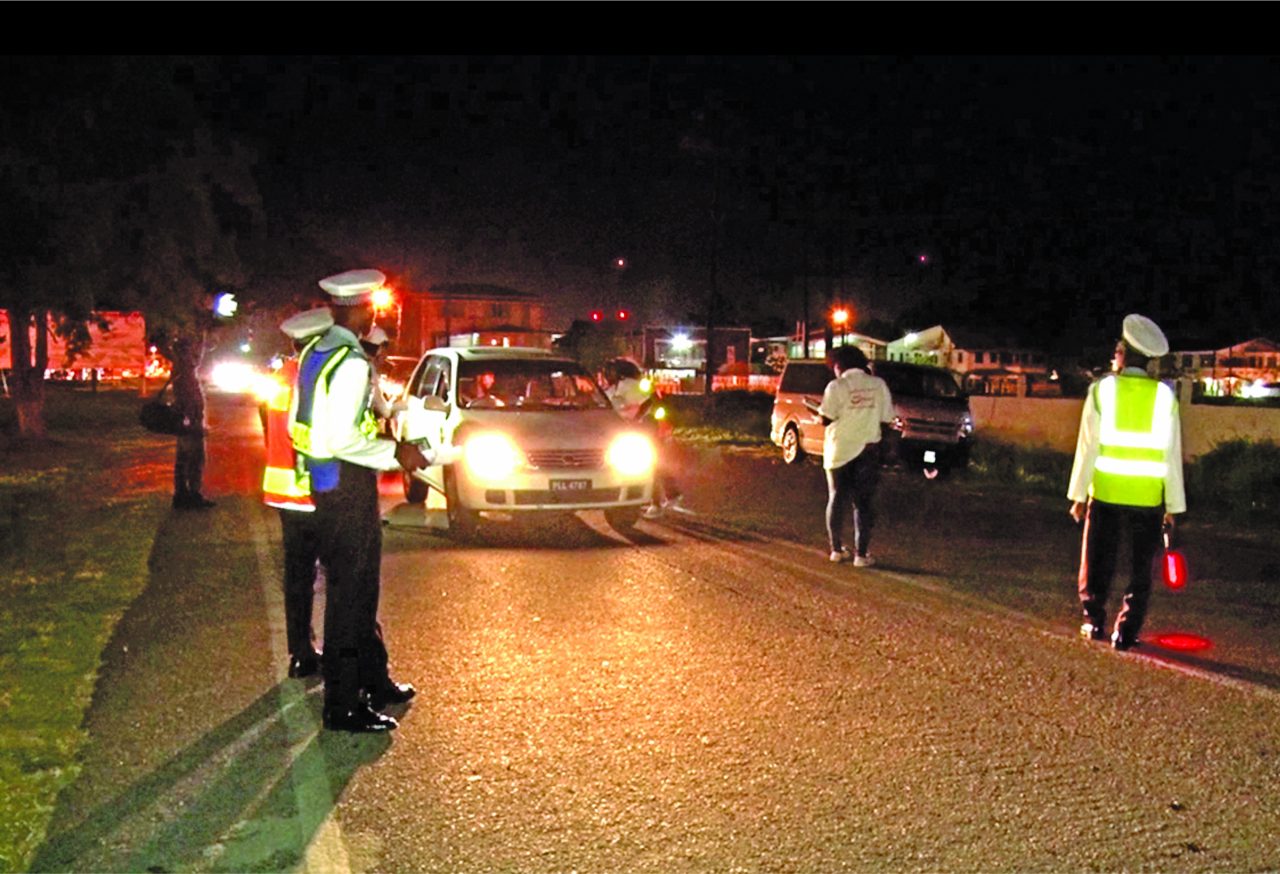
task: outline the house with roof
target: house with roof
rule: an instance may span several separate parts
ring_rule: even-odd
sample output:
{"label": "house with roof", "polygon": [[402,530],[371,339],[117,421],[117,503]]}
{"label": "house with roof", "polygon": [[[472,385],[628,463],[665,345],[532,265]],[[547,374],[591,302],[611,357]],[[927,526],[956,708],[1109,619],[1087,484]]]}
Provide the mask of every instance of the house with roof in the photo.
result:
{"label": "house with roof", "polygon": [[477,283],[437,283],[425,289],[408,290],[401,295],[394,343],[396,354],[416,357],[427,349],[443,346],[518,346],[550,348],[553,334],[544,325],[545,309],[543,300],[537,294],[496,285]]}
{"label": "house with roof", "polygon": [[1268,338],[1259,337],[1219,348],[1191,348],[1172,351],[1162,362],[1162,375],[1193,381],[1193,395],[1215,397],[1250,397],[1263,385],[1280,383],[1280,344]]}
{"label": "house with roof", "polygon": [[1060,394],[1043,351],[1002,338],[998,338],[965,328],[946,329],[941,324],[916,332],[911,332],[887,344],[886,356],[888,360],[921,364],[950,369],[962,375],[966,391],[975,394],[1023,396],[1028,395],[1050,396]]}

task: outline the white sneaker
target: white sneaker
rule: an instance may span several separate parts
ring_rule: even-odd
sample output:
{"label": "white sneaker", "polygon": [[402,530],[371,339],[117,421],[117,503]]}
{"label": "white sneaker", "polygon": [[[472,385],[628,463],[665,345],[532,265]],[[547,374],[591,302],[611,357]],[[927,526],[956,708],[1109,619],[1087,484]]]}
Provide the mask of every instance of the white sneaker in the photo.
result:
{"label": "white sneaker", "polygon": [[853,562],[855,567],[870,567],[875,565],[875,559],[868,555],[866,556],[855,556]]}
{"label": "white sneaker", "polygon": [[840,550],[831,552],[829,556],[829,560],[834,563],[842,563],[850,561],[853,557],[849,551],[845,548],[841,548]]}
{"label": "white sneaker", "polygon": [[642,518],[649,520],[653,520],[662,517],[663,513],[663,508],[655,504],[651,504],[646,506],[642,512]]}

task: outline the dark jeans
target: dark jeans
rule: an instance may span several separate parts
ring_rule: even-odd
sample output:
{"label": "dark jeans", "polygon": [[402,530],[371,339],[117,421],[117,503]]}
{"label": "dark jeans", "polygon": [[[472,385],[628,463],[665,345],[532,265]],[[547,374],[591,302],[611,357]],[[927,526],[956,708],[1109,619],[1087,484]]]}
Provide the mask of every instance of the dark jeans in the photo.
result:
{"label": "dark jeans", "polygon": [[828,487],[828,501],[826,511],[826,522],[830,548],[834,553],[842,548],[846,511],[852,506],[855,550],[857,555],[867,556],[875,517],[873,502],[880,475],[880,445],[875,443],[867,445],[857,457],[843,466],[826,471]]}
{"label": "dark jeans", "polygon": [[288,649],[292,657],[307,657],[314,651],[315,639],[312,623],[314,596],[320,547],[319,528],[317,520],[318,513],[281,509],[279,513],[281,518],[284,554],[284,600]]}
{"label": "dark jeans", "polygon": [[174,497],[182,499],[202,497],[202,481],[205,458],[204,433],[178,436],[175,459],[174,478]]}
{"label": "dark jeans", "polygon": [[1130,578],[1116,623],[1115,631],[1128,642],[1136,640],[1144,622],[1152,584],[1152,565],[1161,544],[1163,509],[1132,507],[1090,500],[1084,525],[1078,584],[1079,594],[1085,620],[1098,628],[1106,627],[1106,604],[1116,564],[1122,532],[1127,532],[1130,543]]}
{"label": "dark jeans", "polygon": [[341,461],[339,483],[333,491],[314,493],[321,558],[326,570],[326,605],[324,621],[324,651],[325,706],[334,710],[356,707],[361,689],[374,690],[387,683],[387,654],[377,621],[379,596],[382,534],[378,504],[377,471]]}

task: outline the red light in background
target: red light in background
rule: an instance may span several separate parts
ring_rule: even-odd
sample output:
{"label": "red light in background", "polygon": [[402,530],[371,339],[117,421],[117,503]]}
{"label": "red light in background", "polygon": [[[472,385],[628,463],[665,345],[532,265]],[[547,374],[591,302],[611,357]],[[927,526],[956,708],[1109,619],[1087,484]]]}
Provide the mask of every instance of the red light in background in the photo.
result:
{"label": "red light in background", "polygon": [[1196,635],[1182,632],[1168,632],[1154,636],[1153,640],[1158,645],[1164,648],[1184,652],[1192,652],[1205,650],[1212,646],[1212,640]]}
{"label": "red light in background", "polygon": [[617,312],[617,318],[624,321],[629,318],[629,311],[624,309]]}
{"label": "red light in background", "polygon": [[590,314],[591,321],[595,322],[599,322],[603,320],[603,312],[598,310],[593,310]]}

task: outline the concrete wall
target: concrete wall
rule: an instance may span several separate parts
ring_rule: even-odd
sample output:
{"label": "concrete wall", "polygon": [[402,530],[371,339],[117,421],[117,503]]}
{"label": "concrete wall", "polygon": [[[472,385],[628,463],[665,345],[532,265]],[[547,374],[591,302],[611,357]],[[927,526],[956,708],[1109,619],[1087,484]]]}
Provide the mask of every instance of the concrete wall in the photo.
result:
{"label": "concrete wall", "polygon": [[[1017,445],[1046,447],[1074,454],[1076,440],[1084,399],[1051,399],[992,396],[972,396],[970,401],[978,437],[986,436]],[[1280,443],[1280,408],[1214,406],[1185,403],[1181,405],[1184,458],[1190,459],[1207,452],[1219,443],[1239,438]]]}

